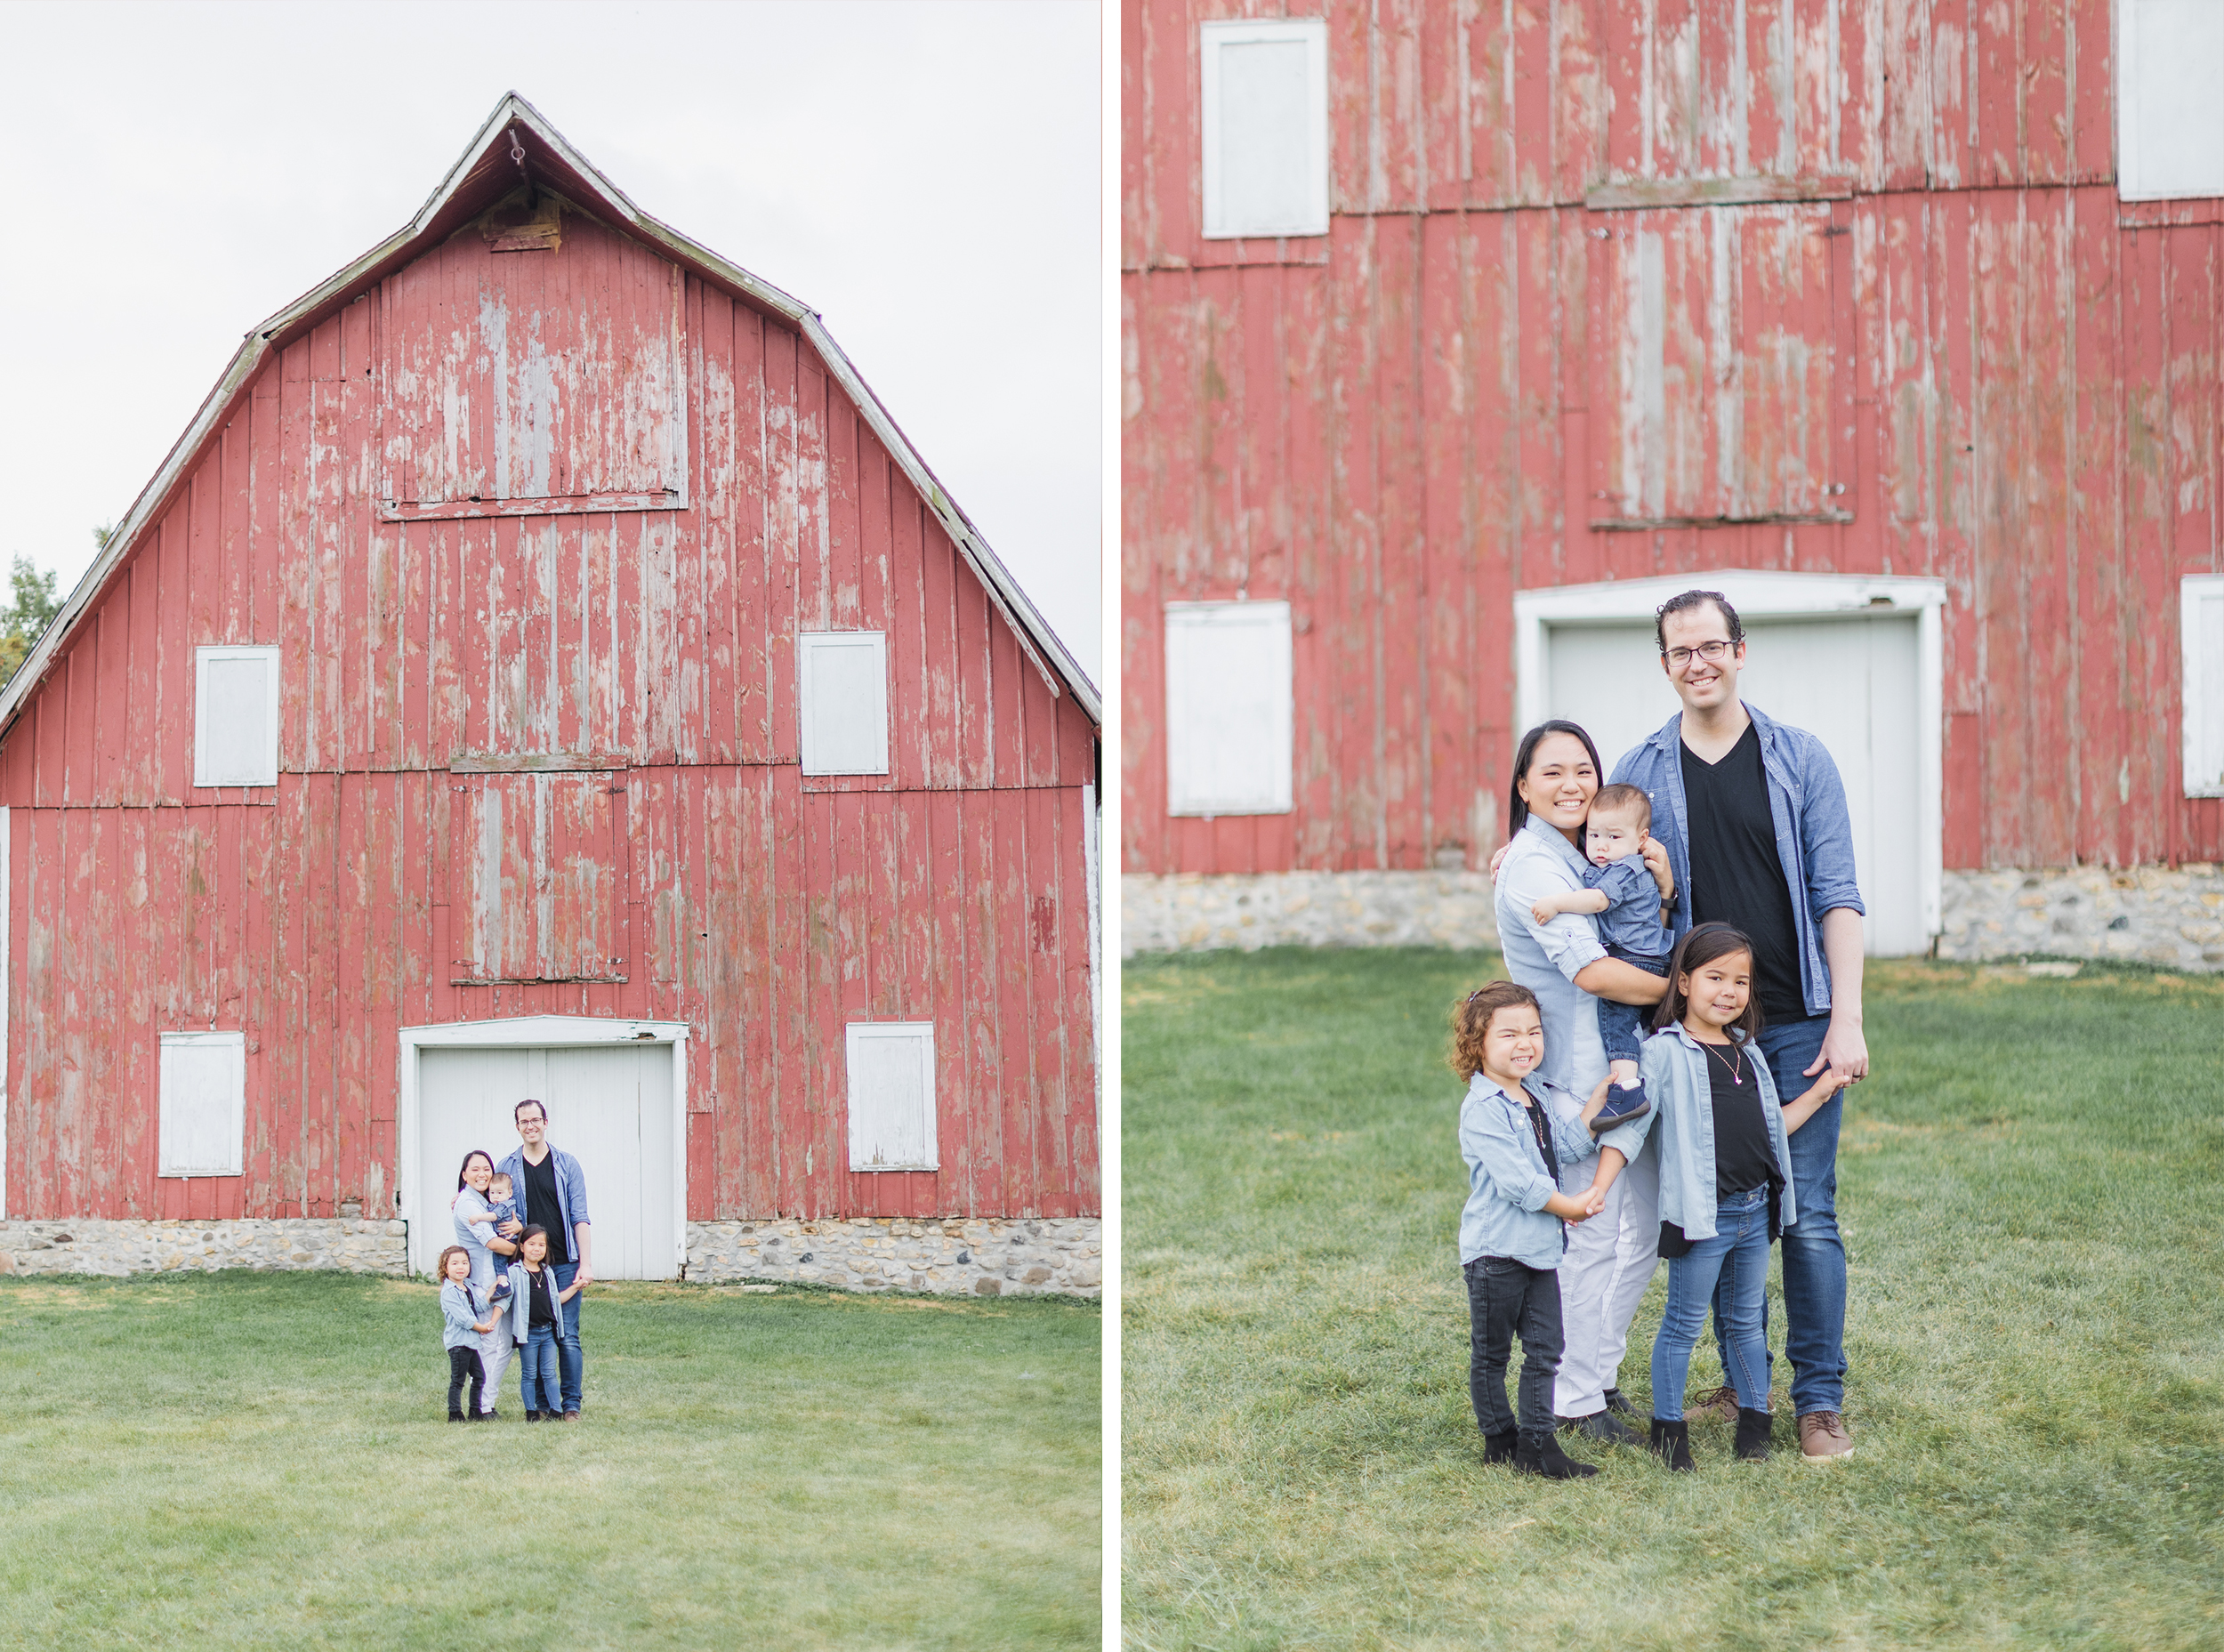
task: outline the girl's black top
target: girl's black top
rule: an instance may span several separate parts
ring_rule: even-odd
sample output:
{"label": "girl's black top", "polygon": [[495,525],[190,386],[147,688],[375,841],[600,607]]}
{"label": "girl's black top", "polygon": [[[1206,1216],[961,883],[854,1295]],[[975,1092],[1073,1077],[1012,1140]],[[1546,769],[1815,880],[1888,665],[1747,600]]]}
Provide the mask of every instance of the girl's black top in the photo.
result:
{"label": "girl's black top", "polygon": [[[1746,1044],[1733,1046],[1701,1045],[1709,1071],[1719,1201],[1764,1186],[1770,1188],[1769,1229],[1772,1240],[1778,1232],[1781,1175],[1774,1157],[1755,1068],[1762,1058],[1755,1047]],[[1662,1221],[1658,1254],[1670,1259],[1688,1254],[1693,1246],[1680,1226]]]}
{"label": "girl's black top", "polygon": [[558,1324],[553,1289],[553,1269],[544,1263],[537,1272],[528,1269],[528,1326]]}

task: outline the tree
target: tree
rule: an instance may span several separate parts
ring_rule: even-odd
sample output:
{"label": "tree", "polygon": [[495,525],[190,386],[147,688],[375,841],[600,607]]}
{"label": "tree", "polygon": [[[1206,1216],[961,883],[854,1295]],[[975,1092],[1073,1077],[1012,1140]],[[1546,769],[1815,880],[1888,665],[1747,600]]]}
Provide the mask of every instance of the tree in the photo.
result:
{"label": "tree", "polygon": [[[10,572],[11,601],[0,613],[0,686],[12,679],[61,605],[56,592],[56,575],[51,570],[42,571],[23,554],[14,556]],[[111,528],[95,528],[96,544],[104,544]]]}

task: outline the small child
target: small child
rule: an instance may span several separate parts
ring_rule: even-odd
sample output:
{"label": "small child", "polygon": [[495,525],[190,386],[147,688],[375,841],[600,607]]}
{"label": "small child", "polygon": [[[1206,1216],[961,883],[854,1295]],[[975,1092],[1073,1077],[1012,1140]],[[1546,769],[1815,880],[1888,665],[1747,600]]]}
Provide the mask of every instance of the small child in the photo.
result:
{"label": "small child", "polygon": [[498,1233],[503,1223],[520,1218],[518,1205],[514,1197],[512,1178],[505,1173],[497,1170],[493,1173],[485,1197]]}
{"label": "small child", "polygon": [[[1570,1092],[1534,1074],[1543,1057],[1544,1039],[1539,1003],[1529,988],[1501,979],[1475,991],[1453,1011],[1450,1066],[1470,1084],[1459,1116],[1459,1140],[1471,1188],[1460,1221],[1459,1248],[1471,1309],[1471,1399],[1485,1443],[1485,1463],[1511,1463],[1516,1471],[1559,1480],[1589,1477],[1598,1470],[1565,1455],[1556,1439],[1551,1392],[1563,1347],[1558,1269],[1566,1247],[1565,1224],[1583,1221],[1602,1209],[1606,1190],[1596,1183],[1579,1197],[1559,1192],[1560,1166],[1586,1159],[1596,1150],[1584,1131],[1608,1094],[1604,1081],[1585,1107]],[[1523,1343],[1519,1417],[1508,1406],[1504,1379],[1516,1334]]]}
{"label": "small child", "polygon": [[560,1346],[563,1329],[562,1307],[584,1287],[580,1281],[565,1289],[557,1288],[553,1269],[545,1265],[548,1245],[546,1229],[531,1224],[520,1234],[520,1261],[509,1270],[518,1290],[515,1324],[526,1332],[520,1360],[520,1398],[528,1422],[547,1420],[578,1421],[578,1412],[561,1410]]}
{"label": "small child", "polygon": [[1753,959],[1750,939],[1726,923],[1707,922],[1688,931],[1671,960],[1670,989],[1657,1013],[1660,1032],[1645,1044],[1642,1061],[1658,1111],[1638,1128],[1658,1136],[1660,1255],[1668,1261],[1667,1297],[1653,1350],[1651,1449],[1674,1471],[1693,1470],[1683,1398],[1692,1353],[1711,1304],[1727,1374],[1737,1396],[1736,1457],[1758,1462],[1769,1455],[1769,1372],[1763,1313],[1770,1243],[1798,1219],[1787,1140],[1849,1080],[1830,1067],[1796,1100],[1780,1103],[1769,1063],[1760,1052],[1761,1012],[1753,991]]}
{"label": "small child", "polygon": [[[1583,891],[1545,896],[1535,903],[1532,913],[1540,924],[1565,913],[1595,915],[1608,955],[1655,975],[1665,975],[1668,959],[1667,902],[1673,895],[1672,879],[1664,874],[1658,881],[1640,856],[1649,828],[1651,808],[1647,794],[1632,785],[1610,785],[1598,791],[1586,818],[1587,850],[1592,866],[1583,874]],[[1596,1000],[1599,1030],[1616,1092],[1590,1125],[1596,1134],[1645,1115],[1650,1107],[1640,1076],[1639,1058],[1649,1009],[1600,997]]]}
{"label": "small child", "polygon": [[[435,1273],[441,1278],[440,1301],[443,1317],[443,1343],[449,1360],[448,1422],[476,1420],[479,1414],[486,1374],[479,1355],[479,1339],[494,1329],[498,1317],[481,1305],[478,1291],[471,1283],[471,1254],[463,1245],[452,1245],[440,1253]],[[462,1406],[466,1382],[469,1386],[469,1412]]]}

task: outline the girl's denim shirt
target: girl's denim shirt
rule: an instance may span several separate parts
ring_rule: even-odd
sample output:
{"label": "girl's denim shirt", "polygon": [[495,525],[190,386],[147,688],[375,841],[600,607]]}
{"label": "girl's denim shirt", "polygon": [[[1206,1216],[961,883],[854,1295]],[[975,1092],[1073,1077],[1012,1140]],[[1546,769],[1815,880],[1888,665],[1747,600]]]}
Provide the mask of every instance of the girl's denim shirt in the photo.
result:
{"label": "girl's denim shirt", "polygon": [[[1566,1246],[1565,1224],[1542,1207],[1559,1190],[1557,1173],[1549,1175],[1523,1104],[1479,1072],[1471,1078],[1459,1114],[1459,1141],[1469,1171],[1470,1190],[1461,1218],[1459,1241],[1462,1264],[1483,1256],[1506,1257],[1539,1270],[1558,1268]],[[1590,1159],[1598,1149],[1581,1119],[1582,1102],[1565,1088],[1531,1074],[1523,1086],[1547,1111],[1555,1153],[1562,1166]]]}
{"label": "girl's denim shirt", "polygon": [[482,1321],[484,1299],[474,1287],[445,1281],[440,1289],[440,1301],[443,1316],[443,1349],[461,1346],[478,1347],[481,1340],[474,1326]]}
{"label": "girl's denim shirt", "polygon": [[[1716,1236],[1717,1176],[1711,1084],[1704,1049],[1680,1025],[1652,1035],[1640,1049],[1640,1073],[1654,1110],[1625,1128],[1656,1133],[1659,1161],[1659,1213],[1662,1221],[1680,1228],[1691,1241]],[[1783,1180],[1779,1228],[1789,1229],[1797,1218],[1786,1132],[1770,1069],[1756,1047],[1745,1046],[1742,1058],[1760,1095],[1774,1160]]]}

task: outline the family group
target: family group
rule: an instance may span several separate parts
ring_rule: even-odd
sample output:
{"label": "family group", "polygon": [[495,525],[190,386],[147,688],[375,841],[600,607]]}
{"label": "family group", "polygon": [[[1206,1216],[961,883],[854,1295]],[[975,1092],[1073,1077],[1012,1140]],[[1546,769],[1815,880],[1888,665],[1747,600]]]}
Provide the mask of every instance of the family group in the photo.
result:
{"label": "family group", "polygon": [[453,1205],[455,1242],[441,1252],[436,1267],[449,1374],[447,1413],[450,1422],[500,1420],[495,1398],[512,1358],[519,1359],[520,1399],[526,1421],[580,1420],[584,1370],[579,1337],[579,1297],[592,1278],[590,1223],[584,1177],[576,1159],[547,1141],[547,1108],[528,1098],[513,1109],[520,1142],[498,1166],[484,1150],[471,1150],[463,1161]]}
{"label": "family group", "polygon": [[[1579,725],[1551,721],[1527,733],[1516,754],[1507,845],[1495,862],[1495,908],[1507,975],[1471,993],[1453,1011],[1451,1066],[1468,1084],[1458,1131],[1470,1181],[1458,1237],[1471,1311],[1470,1391],[1487,1461],[1560,1479],[1599,1471],[1563,1451],[1557,1436],[1636,1444],[1617,1378],[1632,1318],[1661,1260],[1670,1267],[1666,1307],[1652,1352],[1649,1448],[1674,1471],[1694,1469],[1685,1394],[1688,1367],[1710,1308],[1728,1381],[1693,1408],[1736,1424],[1735,1455],[1765,1459],[1773,1431],[1766,1284],[1771,1245],[1780,1241],[1792,1406],[1802,1460],[1830,1463],[1854,1450],[1844,1414],[1846,1261],[1834,1212],[1842,1090],[1869,1071],[1861,1014],[1862,915],[1845,794],[1834,763],[1817,738],[1744,704],[1736,685],[1748,648],[1736,611],[1720,592],[1691,590],[1662,605],[1655,628],[1661,665],[1682,709],[1618,763],[1606,786],[1596,746]],[[1518,1410],[1508,1405],[1505,1379],[1515,1338],[1523,1345]]]}

